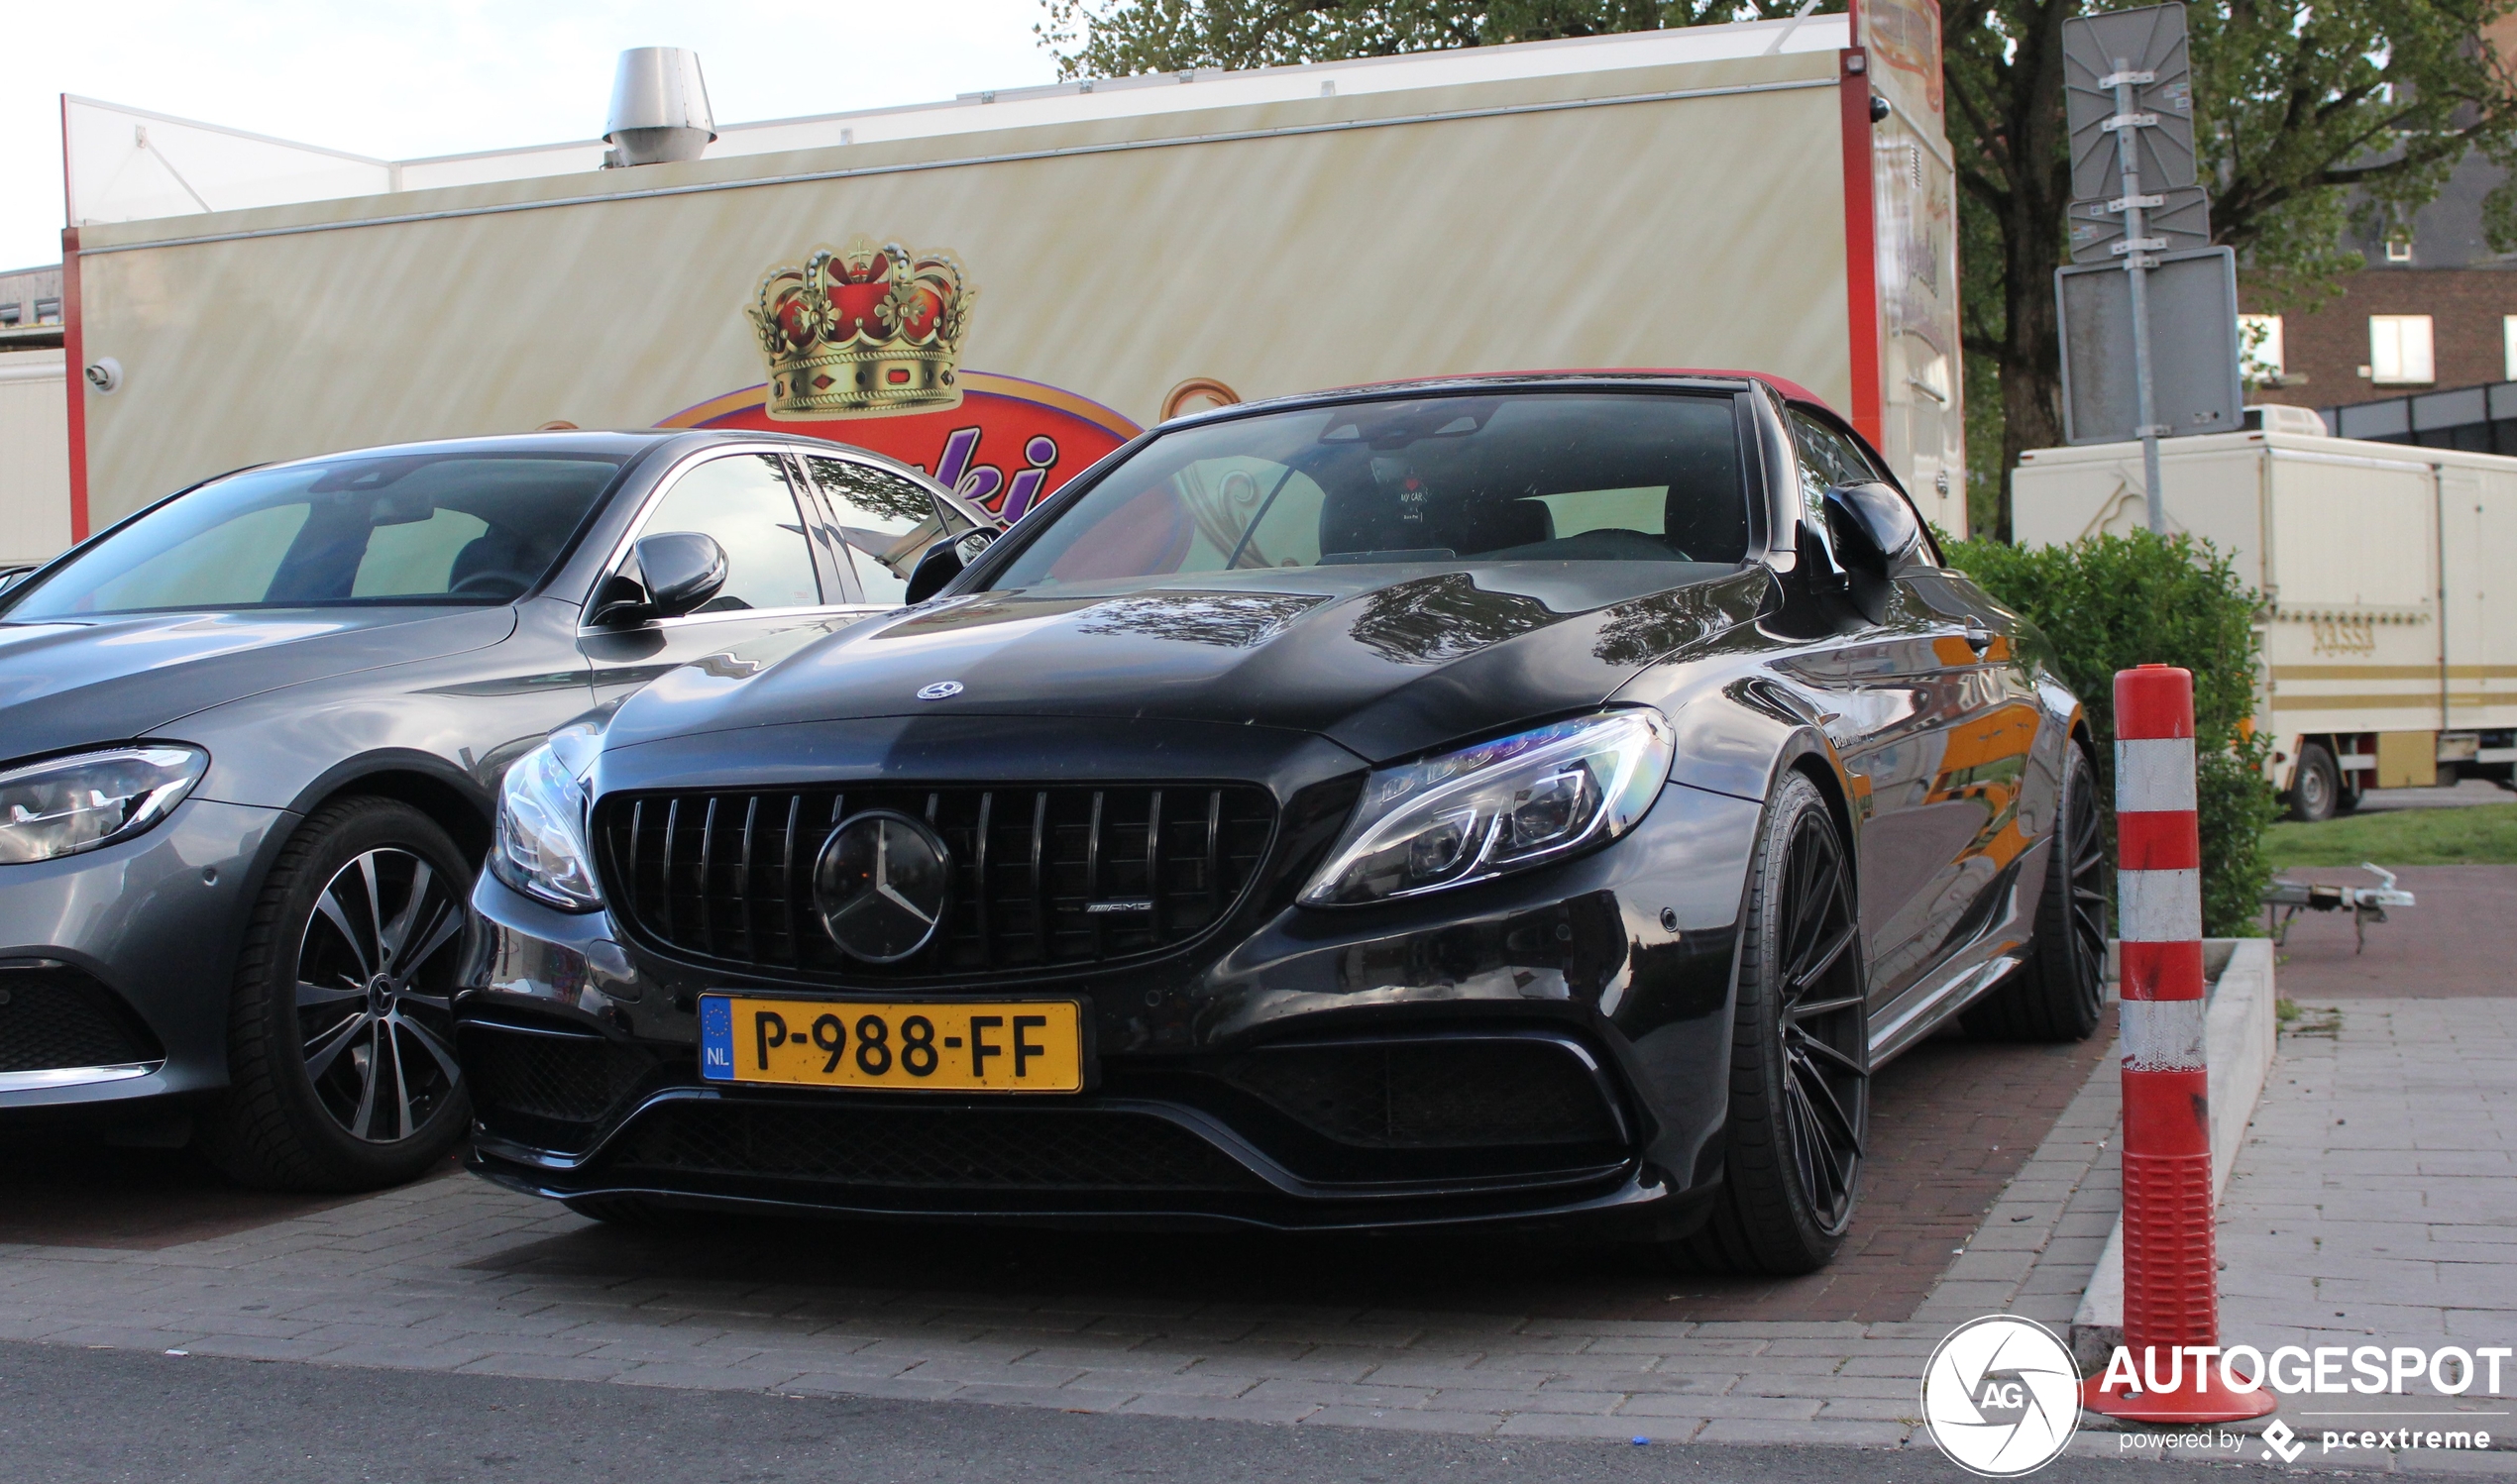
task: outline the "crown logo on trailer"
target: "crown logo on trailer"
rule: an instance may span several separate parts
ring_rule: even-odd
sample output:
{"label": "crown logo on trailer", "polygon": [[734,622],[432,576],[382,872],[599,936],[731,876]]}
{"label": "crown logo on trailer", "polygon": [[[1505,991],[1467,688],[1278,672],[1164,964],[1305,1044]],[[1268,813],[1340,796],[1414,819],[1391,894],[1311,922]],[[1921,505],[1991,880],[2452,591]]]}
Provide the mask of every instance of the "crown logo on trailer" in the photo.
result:
{"label": "crown logo on trailer", "polygon": [[956,368],[974,294],[955,256],[943,250],[919,251],[859,234],[837,249],[818,248],[802,266],[781,265],[762,278],[755,305],[747,309],[767,357],[771,381],[766,410],[777,420],[812,420],[945,409],[961,403]]}

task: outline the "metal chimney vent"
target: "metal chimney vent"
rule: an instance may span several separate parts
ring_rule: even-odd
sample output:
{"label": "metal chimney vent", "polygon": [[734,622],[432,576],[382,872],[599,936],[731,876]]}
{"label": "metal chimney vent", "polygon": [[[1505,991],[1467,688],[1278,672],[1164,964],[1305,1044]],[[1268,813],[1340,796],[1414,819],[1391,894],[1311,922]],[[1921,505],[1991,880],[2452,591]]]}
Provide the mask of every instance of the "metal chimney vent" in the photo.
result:
{"label": "metal chimney vent", "polygon": [[681,48],[633,48],[620,53],[604,137],[614,148],[606,154],[605,167],[697,159],[716,135],[698,55]]}

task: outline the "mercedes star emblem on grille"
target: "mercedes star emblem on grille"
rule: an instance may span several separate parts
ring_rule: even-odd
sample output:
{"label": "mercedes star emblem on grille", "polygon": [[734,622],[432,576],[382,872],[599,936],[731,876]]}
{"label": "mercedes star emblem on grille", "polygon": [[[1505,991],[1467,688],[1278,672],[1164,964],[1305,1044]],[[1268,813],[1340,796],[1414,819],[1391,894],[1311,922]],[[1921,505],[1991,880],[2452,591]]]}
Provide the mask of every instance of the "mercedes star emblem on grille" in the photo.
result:
{"label": "mercedes star emblem on grille", "polygon": [[872,964],[899,962],[925,948],[939,928],[948,906],[952,875],[951,855],[943,840],[923,820],[893,810],[864,810],[844,820],[823,845],[815,868],[815,902],[833,943],[850,956]]}
{"label": "mercedes star emblem on grille", "polygon": [[959,681],[942,681],[930,684],[920,689],[916,693],[917,698],[925,700],[938,700],[960,693],[964,688]]}

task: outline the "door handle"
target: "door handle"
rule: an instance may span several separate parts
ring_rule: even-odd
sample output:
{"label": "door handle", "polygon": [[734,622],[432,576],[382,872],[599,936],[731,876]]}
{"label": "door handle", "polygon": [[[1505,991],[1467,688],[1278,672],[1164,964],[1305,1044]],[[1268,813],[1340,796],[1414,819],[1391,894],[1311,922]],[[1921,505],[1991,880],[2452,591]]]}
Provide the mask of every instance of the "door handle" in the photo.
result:
{"label": "door handle", "polygon": [[1997,636],[1992,630],[1982,627],[1970,626],[1964,632],[1965,642],[1981,657],[1993,644]]}

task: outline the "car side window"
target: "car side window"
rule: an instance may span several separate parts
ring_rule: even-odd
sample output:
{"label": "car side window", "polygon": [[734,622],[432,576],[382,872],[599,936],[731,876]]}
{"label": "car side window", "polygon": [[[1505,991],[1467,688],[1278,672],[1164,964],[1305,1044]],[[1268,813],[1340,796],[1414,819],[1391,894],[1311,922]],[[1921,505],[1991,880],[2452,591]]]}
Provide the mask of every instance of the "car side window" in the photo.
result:
{"label": "car side window", "polygon": [[969,528],[969,522],[936,501],[928,489],[897,474],[851,460],[808,455],[805,461],[813,479],[828,503],[839,526],[847,561],[851,564],[865,602],[897,606],[904,601],[908,581],[922,555],[941,535]]}
{"label": "car side window", "polygon": [[726,555],[728,572],[724,586],[699,613],[815,606],[822,601],[806,531],[784,461],[771,454],[738,454],[711,460],[686,471],[659,501],[638,533],[640,537],[676,532],[697,532],[713,538]]}
{"label": "car side window", "polygon": [[1881,480],[1882,475],[1851,440],[1838,430],[1795,407],[1790,413],[1797,450],[1805,499],[1813,505],[1827,487]]}
{"label": "car side window", "polygon": [[[1805,502],[1813,510],[1827,487],[1874,483],[1897,487],[1852,439],[1820,420],[1794,407],[1791,413]],[[1918,531],[1926,528],[1911,501],[1899,494],[1905,521]],[[1918,556],[1927,564],[1937,560],[1936,550],[1925,534]]]}

